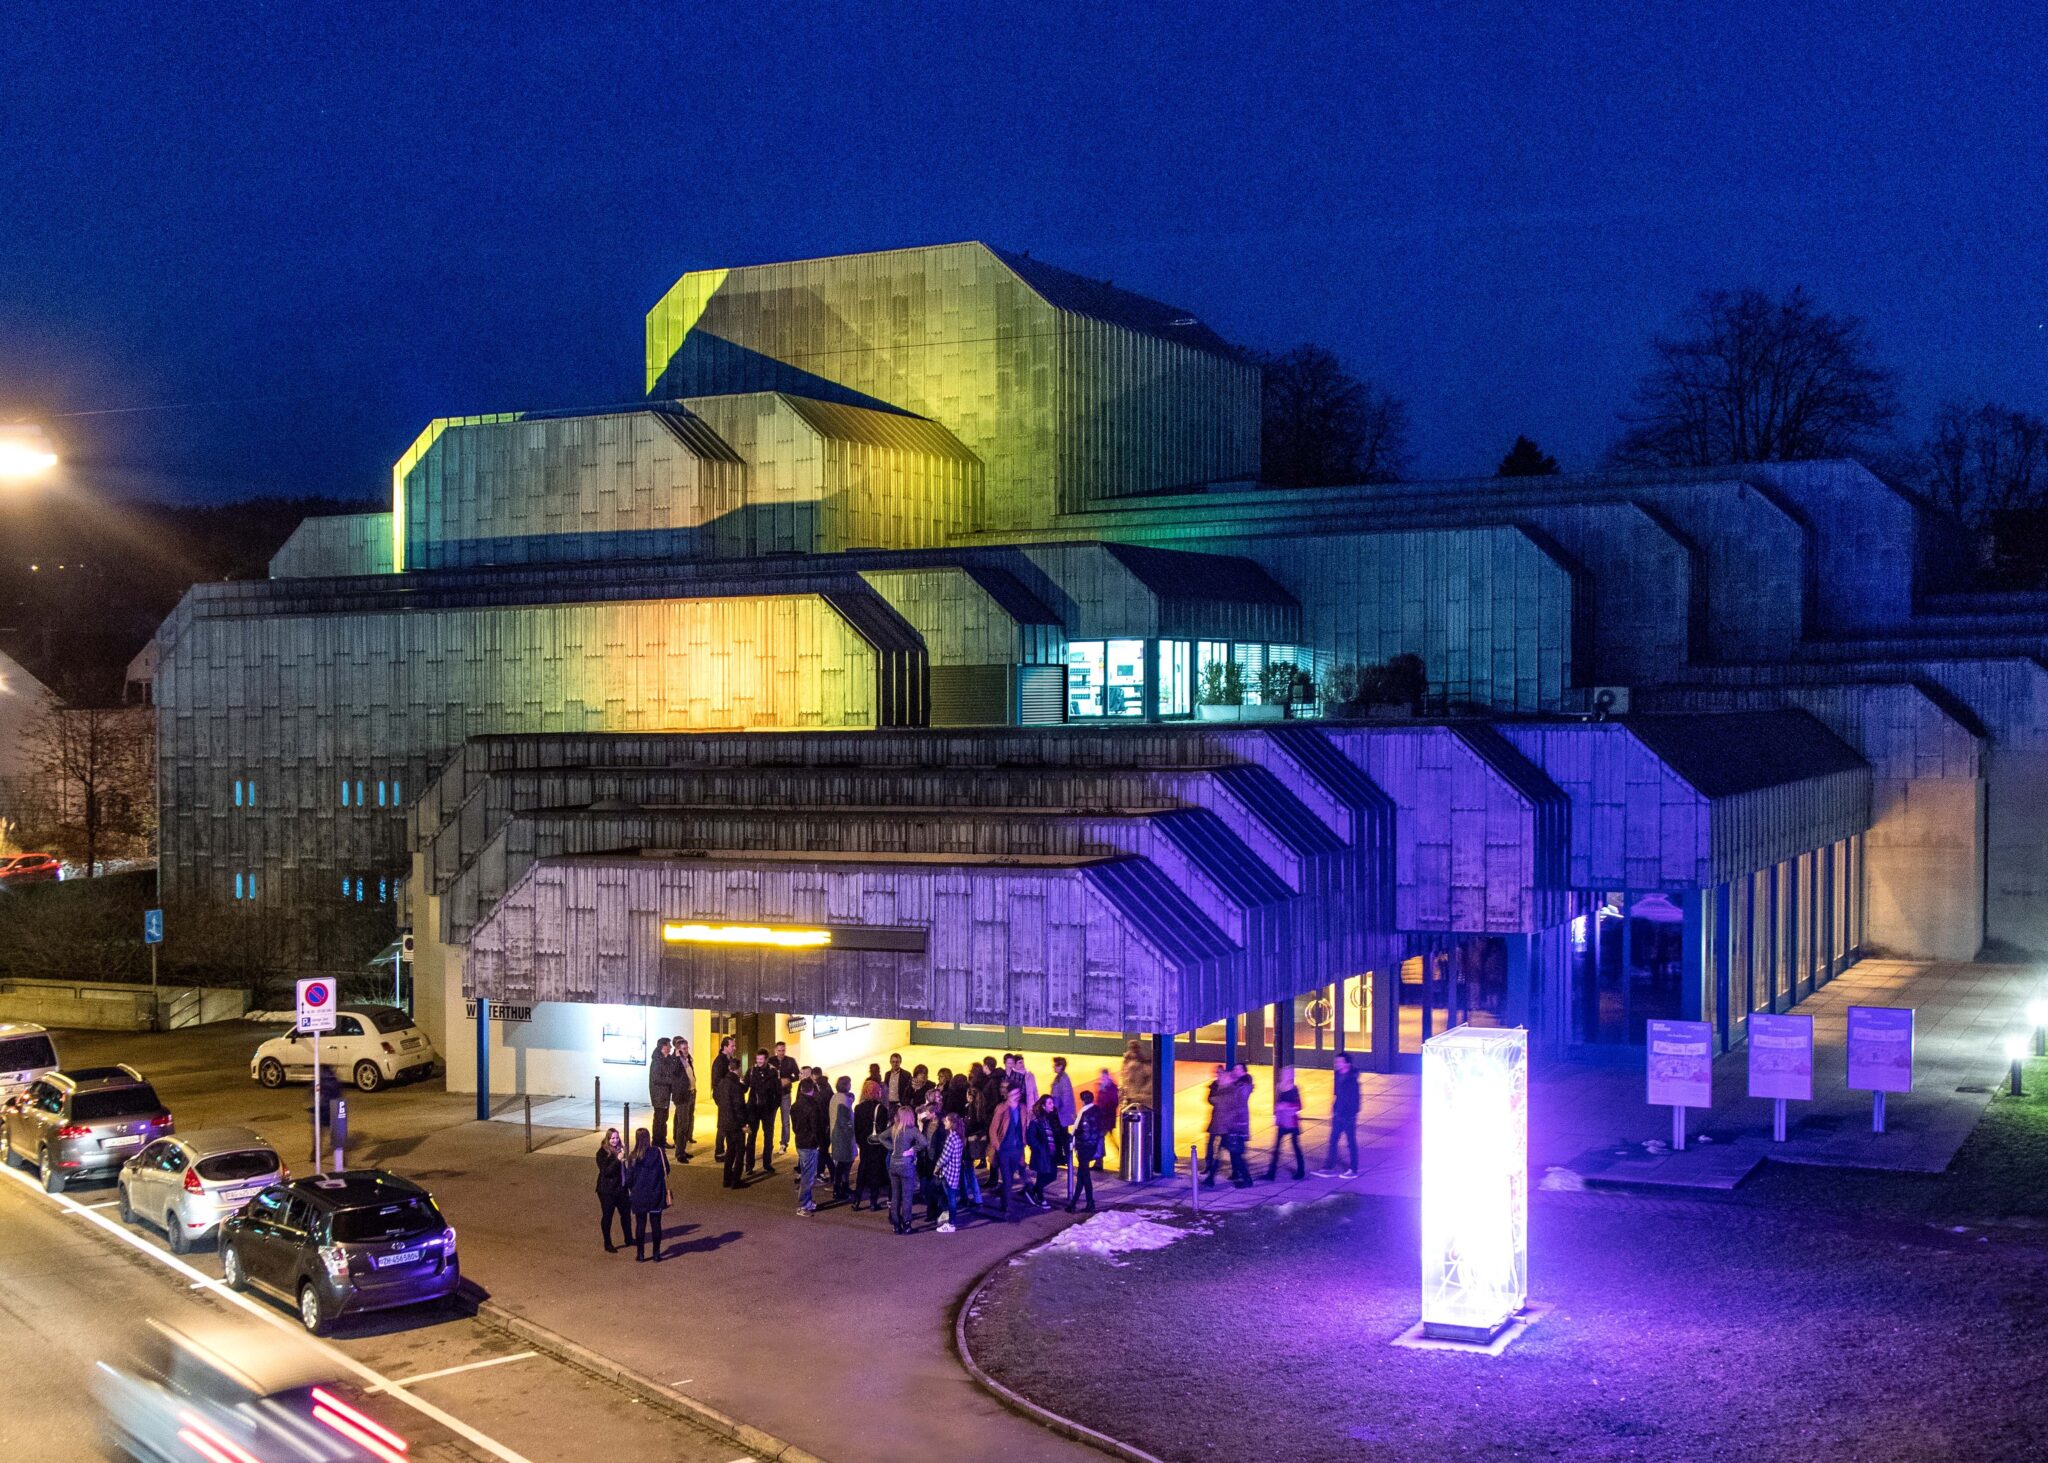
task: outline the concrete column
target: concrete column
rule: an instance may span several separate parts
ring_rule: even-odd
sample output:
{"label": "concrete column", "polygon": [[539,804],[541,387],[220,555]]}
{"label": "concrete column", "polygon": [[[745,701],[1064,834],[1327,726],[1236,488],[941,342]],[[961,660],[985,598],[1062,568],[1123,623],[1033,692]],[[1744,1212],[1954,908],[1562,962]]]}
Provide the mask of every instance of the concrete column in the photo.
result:
{"label": "concrete column", "polygon": [[1152,1039],[1153,1049],[1156,1136],[1155,1169],[1158,1174],[1170,1177],[1176,1173],[1175,1104],[1176,1097],[1175,1036],[1171,1034],[1155,1034]]}
{"label": "concrete column", "polygon": [[1621,1044],[1627,1044],[1633,1026],[1632,997],[1633,942],[1632,925],[1633,895],[1623,890],[1620,903],[1621,956],[1620,961],[1620,984],[1622,1017]]}
{"label": "concrete column", "polygon": [[1682,916],[1681,1019],[1699,1021],[1705,1008],[1708,954],[1704,890],[1690,889],[1682,892],[1680,902]]}
{"label": "concrete column", "polygon": [[1513,935],[1503,938],[1506,957],[1506,991],[1503,1015],[1504,1025],[1531,1027],[1533,1006],[1531,983],[1531,945],[1534,937],[1529,935]]}
{"label": "concrete column", "polygon": [[1732,1025],[1731,1001],[1736,997],[1733,979],[1734,964],[1733,892],[1729,883],[1723,882],[1715,887],[1713,951],[1717,1000],[1717,1043],[1719,1051],[1729,1050]]}
{"label": "concrete column", "polygon": [[1239,1037],[1239,1017],[1234,1014],[1225,1019],[1224,1066],[1228,1069],[1234,1069],[1238,1063]]}
{"label": "concrete column", "polygon": [[476,1117],[479,1122],[490,1119],[490,1001],[480,995],[476,1000],[475,1034],[477,1083],[476,1098]]}
{"label": "concrete column", "polygon": [[1346,1017],[1349,977],[1340,977],[1333,983],[1333,1052],[1342,1052],[1346,1051]]}

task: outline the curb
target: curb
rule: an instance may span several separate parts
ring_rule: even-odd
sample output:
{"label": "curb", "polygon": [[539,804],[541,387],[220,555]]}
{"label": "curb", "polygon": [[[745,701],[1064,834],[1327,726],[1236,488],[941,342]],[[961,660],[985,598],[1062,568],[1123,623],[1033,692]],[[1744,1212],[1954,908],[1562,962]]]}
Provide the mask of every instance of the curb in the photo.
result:
{"label": "curb", "polygon": [[742,1422],[508,1310],[490,1301],[479,1304],[478,1316],[564,1362],[618,1385],[654,1406],[681,1417],[777,1463],[826,1463],[818,1455]]}
{"label": "curb", "polygon": [[1131,1463],[1164,1463],[1156,1456],[1079,1423],[1035,1403],[995,1379],[975,1361],[966,1341],[967,1318],[999,1271],[1009,1266],[1019,1256],[1013,1255],[1002,1260],[985,1272],[957,1307],[954,1325],[955,1353],[975,1382],[1008,1408],[1061,1435]]}

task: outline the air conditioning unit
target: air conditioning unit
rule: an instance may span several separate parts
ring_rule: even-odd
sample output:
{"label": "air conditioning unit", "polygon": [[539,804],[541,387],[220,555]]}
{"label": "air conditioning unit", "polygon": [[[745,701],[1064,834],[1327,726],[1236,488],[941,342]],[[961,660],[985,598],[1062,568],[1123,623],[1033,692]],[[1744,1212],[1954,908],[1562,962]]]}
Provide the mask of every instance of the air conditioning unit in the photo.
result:
{"label": "air conditioning unit", "polygon": [[1628,714],[1630,709],[1630,688],[1623,686],[1602,686],[1592,688],[1589,700],[1589,708],[1596,717],[1620,716]]}

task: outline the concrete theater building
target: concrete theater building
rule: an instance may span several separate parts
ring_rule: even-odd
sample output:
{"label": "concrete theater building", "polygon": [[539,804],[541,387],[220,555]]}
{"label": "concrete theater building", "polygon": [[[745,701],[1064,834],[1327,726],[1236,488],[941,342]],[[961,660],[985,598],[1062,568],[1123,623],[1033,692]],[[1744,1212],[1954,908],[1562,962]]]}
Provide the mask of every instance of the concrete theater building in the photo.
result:
{"label": "concrete theater building", "polygon": [[[497,1090],[582,1093],[600,1071],[632,1087],[653,1035],[791,1029],[825,1063],[904,1043],[1107,1051],[1138,1035],[1160,1052],[1403,1066],[1429,1033],[1463,1021],[1529,1025],[1539,1055],[1630,1047],[1654,1016],[1709,1019],[1724,1047],[1867,952],[1949,958],[2048,949],[2048,600],[1955,591],[1944,526],[1852,462],[1282,491],[1258,485],[1259,375],[1193,314],[978,243],[689,273],[648,314],[645,404],[586,414],[509,414],[436,420],[394,466],[390,513],[307,521],[259,582],[196,586],[157,637],[166,902],[238,906],[301,964],[333,958],[290,934],[322,902],[379,907],[417,934],[416,998],[462,1085],[476,1081],[473,1002],[520,1009],[480,1044]],[[1394,656],[1421,657],[1425,714],[1366,712],[1331,689]]]}

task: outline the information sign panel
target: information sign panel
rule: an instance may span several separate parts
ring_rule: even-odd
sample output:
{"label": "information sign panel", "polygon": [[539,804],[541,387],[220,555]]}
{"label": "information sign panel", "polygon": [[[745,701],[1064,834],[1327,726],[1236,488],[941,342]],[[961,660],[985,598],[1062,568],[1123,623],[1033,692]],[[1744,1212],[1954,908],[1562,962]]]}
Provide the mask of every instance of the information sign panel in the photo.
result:
{"label": "information sign panel", "polygon": [[1749,1096],[1756,1098],[1808,1101],[1812,1099],[1813,1025],[1812,1017],[1755,1013],[1749,1017]]}
{"label": "information sign panel", "polygon": [[1713,1032],[1710,1022],[1653,1020],[1647,1021],[1647,1061],[1648,1099],[1649,1104],[1703,1109],[1712,1107]]}
{"label": "information sign panel", "polygon": [[1912,1091],[1914,1039],[1914,1011],[1910,1008],[1850,1006],[1847,1011],[1847,1086],[1854,1090],[1903,1093]]}

